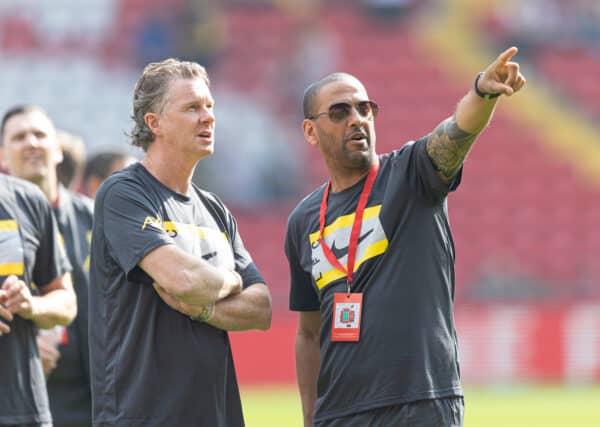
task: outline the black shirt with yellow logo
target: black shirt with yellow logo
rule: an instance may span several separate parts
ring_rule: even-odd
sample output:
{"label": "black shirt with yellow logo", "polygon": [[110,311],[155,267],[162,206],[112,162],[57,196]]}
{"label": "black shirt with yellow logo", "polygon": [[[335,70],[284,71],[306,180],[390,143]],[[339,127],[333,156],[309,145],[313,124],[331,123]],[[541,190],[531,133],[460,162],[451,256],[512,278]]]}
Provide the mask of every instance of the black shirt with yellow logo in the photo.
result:
{"label": "black shirt with yellow logo", "polygon": [[[0,174],[0,286],[9,275],[17,275],[33,289],[33,282],[40,289],[71,269],[63,248],[59,242],[59,232],[50,206],[41,190],[34,185],[19,179]],[[37,329],[33,322],[16,315],[9,324],[11,332],[0,336],[0,425],[13,425],[49,423],[51,419],[48,404],[46,386],[35,339]]]}
{"label": "black shirt with yellow logo", "polygon": [[227,427],[243,426],[240,399],[227,332],[193,320],[167,306],[152,287],[152,279],[137,265],[148,253],[162,245],[172,244],[217,266],[235,269],[242,277],[245,286],[264,282],[242,242],[233,216],[216,196],[192,186],[189,196],[174,192],[155,179],[139,162],[113,175],[99,189],[95,205],[90,276],[90,350],[94,425],[128,426],[194,426]]}
{"label": "black shirt with yellow logo", "polygon": [[[460,173],[449,186],[439,178],[426,152],[426,137],[391,153],[380,156],[380,169],[365,209],[358,239],[352,291],[364,293],[359,342],[331,342],[334,292],[347,292],[346,275],[329,262],[319,243],[319,212],[325,184],[307,196],[289,216],[285,246],[291,273],[290,309],[297,311],[320,311],[322,322],[320,341],[320,366],[315,423],[372,409],[424,399],[462,395],[459,374],[457,342],[452,311],[454,294],[454,247],[448,222],[447,207],[447,193],[456,189],[460,181]],[[342,191],[329,194],[324,233],[324,240],[342,265],[346,267],[350,235],[359,198],[364,184],[363,180]]]}

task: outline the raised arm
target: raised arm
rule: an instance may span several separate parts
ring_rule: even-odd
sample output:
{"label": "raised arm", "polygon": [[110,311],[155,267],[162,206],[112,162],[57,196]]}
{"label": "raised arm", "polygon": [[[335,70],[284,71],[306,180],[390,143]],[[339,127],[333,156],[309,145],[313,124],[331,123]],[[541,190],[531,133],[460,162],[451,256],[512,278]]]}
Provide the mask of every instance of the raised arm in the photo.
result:
{"label": "raised arm", "polygon": [[317,397],[317,381],[320,365],[319,336],[321,324],[320,311],[299,312],[299,320],[295,346],[296,372],[298,385],[302,406],[304,427],[312,427]]}
{"label": "raised arm", "polygon": [[[446,182],[450,182],[456,175],[476,138],[489,122],[496,105],[498,98],[478,95],[473,87],[459,103],[454,115],[440,123],[431,134],[427,143],[427,152],[442,179]],[[499,94],[510,96],[521,89],[526,81],[520,72],[518,63],[510,60],[519,50],[515,47],[511,47],[498,56],[485,70],[476,83],[478,91],[482,94]]]}

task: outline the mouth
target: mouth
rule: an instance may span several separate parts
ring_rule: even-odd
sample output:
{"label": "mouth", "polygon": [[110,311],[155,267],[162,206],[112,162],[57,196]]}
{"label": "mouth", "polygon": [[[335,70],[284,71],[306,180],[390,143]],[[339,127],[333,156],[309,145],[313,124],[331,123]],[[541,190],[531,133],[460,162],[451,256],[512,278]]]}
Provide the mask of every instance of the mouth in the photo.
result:
{"label": "mouth", "polygon": [[208,140],[212,140],[213,135],[212,131],[208,130],[204,130],[198,133],[197,132],[197,137],[201,139]]}
{"label": "mouth", "polygon": [[347,139],[348,143],[349,142],[353,145],[359,145],[364,147],[368,147],[369,145],[369,137],[367,133],[363,131],[356,131],[349,135]]}
{"label": "mouth", "polygon": [[27,153],[23,158],[23,162],[26,163],[34,164],[43,163],[44,161],[44,156],[39,153]]}

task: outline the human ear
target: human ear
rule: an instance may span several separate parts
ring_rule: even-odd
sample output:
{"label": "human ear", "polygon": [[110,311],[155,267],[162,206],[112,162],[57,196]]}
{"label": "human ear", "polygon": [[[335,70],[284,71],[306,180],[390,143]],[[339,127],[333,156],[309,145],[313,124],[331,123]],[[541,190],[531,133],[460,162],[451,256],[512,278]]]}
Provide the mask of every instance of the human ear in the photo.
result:
{"label": "human ear", "polygon": [[153,134],[158,135],[160,131],[160,116],[155,113],[149,112],[144,115],[144,121]]}
{"label": "human ear", "polygon": [[318,138],[315,124],[312,120],[308,119],[304,119],[302,125],[304,137],[306,141],[310,144],[314,146],[318,145]]}

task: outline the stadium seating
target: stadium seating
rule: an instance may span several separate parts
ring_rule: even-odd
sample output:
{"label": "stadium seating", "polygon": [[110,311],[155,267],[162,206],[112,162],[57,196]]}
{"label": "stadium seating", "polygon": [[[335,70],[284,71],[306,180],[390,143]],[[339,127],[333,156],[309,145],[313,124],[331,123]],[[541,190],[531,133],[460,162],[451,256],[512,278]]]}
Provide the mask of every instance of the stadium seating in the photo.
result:
{"label": "stadium seating", "polygon": [[[457,294],[468,298],[477,287],[486,287],[486,268],[491,265],[506,280],[534,288],[530,293],[527,288],[510,295],[515,298],[537,298],[576,297],[582,291],[579,283],[589,263],[589,251],[600,246],[600,233],[593,230],[600,214],[597,201],[600,191],[582,180],[577,170],[550,152],[538,138],[534,129],[517,125],[504,115],[501,104],[492,124],[479,140],[465,165],[464,180],[458,192],[450,197],[449,208],[457,252]],[[371,95],[383,107],[377,121],[378,151],[383,152],[400,147],[404,142],[427,134],[440,121],[450,115],[467,88],[454,82],[419,45],[413,34],[414,30],[406,20],[381,29],[376,22],[354,12],[327,11],[322,18],[342,42],[343,54],[339,69],[351,72],[363,80]],[[252,55],[251,78],[256,80],[268,63],[284,53],[283,37],[272,37],[282,29],[279,13],[270,9],[256,9],[250,15],[244,10],[231,12],[232,44],[243,51],[244,42],[251,38],[264,48],[240,53],[245,59]],[[247,241],[257,260],[275,288],[287,285],[286,272],[272,257],[281,251],[281,240],[273,239],[271,243],[262,242],[260,248]],[[271,226],[284,227],[280,217],[271,217],[268,225],[258,232],[256,221],[245,227],[245,232],[262,235]],[[583,60],[569,66],[569,72],[556,71],[566,77],[580,74],[590,63]],[[232,66],[229,78],[242,81],[249,78],[246,68],[235,72]],[[580,102],[589,102],[590,109],[599,107],[598,96],[591,95]],[[592,92],[590,82],[580,79],[581,93]],[[325,178],[324,169],[314,168],[320,182]],[[322,163],[314,149],[311,158],[314,163]]]}
{"label": "stadium seating", "polygon": [[550,80],[552,84],[556,85],[557,89],[566,99],[570,99],[574,104],[578,106],[593,120],[597,123],[600,118],[600,84],[598,84],[600,77],[600,57],[589,49],[578,48],[580,49],[563,49],[555,50],[549,49],[541,51],[536,61],[536,65]]}
{"label": "stadium seating", "polygon": [[[493,273],[516,283],[537,284],[548,298],[594,294],[587,282],[597,283],[600,274],[592,255],[600,252],[600,190],[584,180],[576,168],[548,150],[534,129],[509,120],[501,105],[491,125],[480,138],[465,165],[464,180],[458,192],[450,197],[449,208],[457,252],[457,296],[486,295],[487,278]],[[97,32],[75,43],[62,40],[47,41],[42,29],[20,15],[0,14],[0,59],[3,63],[0,106],[5,109],[12,100],[38,103],[47,108],[61,126],[81,132],[91,144],[124,144],[124,132],[130,127],[128,120],[131,89],[140,65],[133,62],[135,37],[145,19],[153,15],[172,14],[183,6],[183,0],[114,0],[112,20],[106,8],[96,18],[86,17]],[[377,121],[378,151],[384,152],[398,148],[407,141],[427,134],[442,120],[452,114],[457,102],[468,88],[454,80],[419,43],[416,33],[418,22],[404,19],[384,25],[350,7],[340,8],[338,3],[334,10],[325,8],[319,19],[338,42],[341,50],[339,69],[359,76],[382,109]],[[228,4],[228,44],[211,72],[214,85],[235,89],[269,109],[275,120],[294,132],[289,144],[301,144],[299,105],[282,96],[277,80],[279,67],[289,59],[293,18],[273,6],[259,6],[233,2]],[[286,216],[300,196],[257,208],[261,211],[233,206],[246,243],[270,284],[279,309],[286,306],[288,283],[287,265],[282,252]],[[584,51],[548,53],[538,56],[536,71],[577,107],[594,120],[600,119],[600,59]],[[317,150],[308,150],[305,192],[327,179],[324,167]],[[45,21],[47,29],[65,20],[60,16]],[[60,47],[63,56],[52,56],[48,46]]]}

